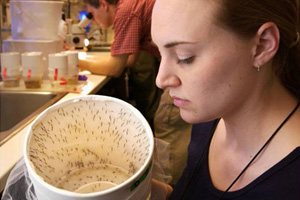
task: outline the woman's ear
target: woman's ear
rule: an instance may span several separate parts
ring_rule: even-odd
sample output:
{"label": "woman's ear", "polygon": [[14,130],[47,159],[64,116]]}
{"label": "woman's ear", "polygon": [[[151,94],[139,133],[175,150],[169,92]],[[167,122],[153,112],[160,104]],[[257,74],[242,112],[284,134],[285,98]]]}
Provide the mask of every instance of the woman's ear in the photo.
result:
{"label": "woman's ear", "polygon": [[280,34],[277,25],[272,22],[267,22],[261,26],[257,32],[256,37],[256,43],[254,55],[254,61],[253,65],[256,66],[262,66],[272,59],[276,54],[279,46],[280,38]]}

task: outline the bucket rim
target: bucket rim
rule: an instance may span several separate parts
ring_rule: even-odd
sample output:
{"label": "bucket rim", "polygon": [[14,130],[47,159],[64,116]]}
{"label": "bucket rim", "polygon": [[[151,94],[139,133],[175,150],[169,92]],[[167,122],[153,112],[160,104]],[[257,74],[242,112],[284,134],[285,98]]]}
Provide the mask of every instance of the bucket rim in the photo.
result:
{"label": "bucket rim", "polygon": [[[152,162],[154,151],[154,137],[150,126],[142,114],[135,107],[128,103],[122,100],[113,97],[102,95],[86,95],[84,96],[79,96],[70,98],[54,104],[50,106],[37,116],[29,126],[29,128],[27,129],[23,145],[23,154],[26,167],[30,175],[39,182],[42,186],[48,190],[60,195],[73,198],[87,198],[96,197],[102,195],[107,195],[124,187],[123,189],[129,188],[127,190],[131,193],[130,187],[141,177],[148,168],[148,167],[152,168],[153,164]],[[114,187],[102,191],[90,193],[79,193],[68,191],[69,190],[60,189],[44,181],[35,171],[32,167],[32,163],[30,161],[28,153],[28,143],[31,138],[32,129],[34,125],[44,118],[46,113],[54,109],[61,107],[70,103],[71,102],[77,102],[81,100],[100,100],[104,102],[107,101],[111,101],[116,102],[126,107],[131,109],[132,111],[141,122],[145,126],[147,135],[148,135],[150,144],[149,149],[149,154],[146,160],[136,173],[132,175],[132,176],[122,183]]]}

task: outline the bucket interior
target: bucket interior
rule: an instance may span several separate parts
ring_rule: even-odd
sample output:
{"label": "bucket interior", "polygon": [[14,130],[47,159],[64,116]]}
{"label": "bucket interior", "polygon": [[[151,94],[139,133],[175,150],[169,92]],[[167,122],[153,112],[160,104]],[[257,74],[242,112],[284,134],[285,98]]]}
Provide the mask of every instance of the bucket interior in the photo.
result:
{"label": "bucket interior", "polygon": [[116,186],[124,182],[136,173],[144,164],[150,155],[152,150],[151,145],[152,133],[149,126],[145,126],[145,122],[140,119],[141,115],[136,115],[137,111],[119,102],[94,97],[92,98],[84,98],[52,107],[45,112],[32,124],[26,149],[32,167],[37,175],[38,175],[46,182],[58,188],[78,193],[89,193],[102,191]]}

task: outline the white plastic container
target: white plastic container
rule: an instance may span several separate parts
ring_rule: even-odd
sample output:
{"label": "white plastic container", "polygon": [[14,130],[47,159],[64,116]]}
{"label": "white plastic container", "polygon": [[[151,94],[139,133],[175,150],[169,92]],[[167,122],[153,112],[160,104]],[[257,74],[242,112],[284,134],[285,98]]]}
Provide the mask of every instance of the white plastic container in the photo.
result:
{"label": "white plastic container", "polygon": [[51,84],[51,86],[56,88],[59,87],[64,87],[67,85],[68,69],[68,55],[63,53],[55,53],[53,54],[49,54],[48,57],[48,66],[49,76],[48,74]]}
{"label": "white plastic container", "polygon": [[62,53],[67,55],[68,57],[68,84],[73,85],[78,83],[79,67],[78,68],[79,61],[78,52],[76,51],[64,51],[60,53]]}
{"label": "white plastic container", "polygon": [[19,82],[21,77],[21,69],[22,71],[20,60],[20,54],[17,52],[3,52],[5,53],[1,53],[1,59],[0,57],[1,63],[1,74],[4,84],[5,87],[15,87],[19,86]]}
{"label": "white plastic container", "polygon": [[26,88],[40,88],[42,83],[43,73],[44,69],[43,64],[43,53],[41,52],[26,52],[21,54],[22,56],[23,79],[25,83]]}
{"label": "white plastic container", "polygon": [[115,98],[97,95],[91,95],[82,97],[76,97],[54,105],[50,107],[38,116],[30,126],[25,139],[24,152],[24,159],[38,199],[43,200],[116,200],[121,199],[140,200],[144,200],[150,197],[152,171],[152,161],[154,146],[154,141],[152,132],[150,127],[145,119],[138,110],[129,104],[121,100]]}
{"label": "white plastic container", "polygon": [[61,39],[59,35],[59,25],[62,18],[62,11],[63,1],[39,1],[17,0],[10,0],[10,11],[11,21],[12,39],[21,39],[54,40]]}

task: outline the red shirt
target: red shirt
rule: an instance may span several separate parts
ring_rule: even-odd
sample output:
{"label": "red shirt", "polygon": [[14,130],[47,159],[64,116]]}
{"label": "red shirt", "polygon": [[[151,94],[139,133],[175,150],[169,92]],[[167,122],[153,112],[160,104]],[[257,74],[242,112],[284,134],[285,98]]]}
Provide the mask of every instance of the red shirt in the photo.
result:
{"label": "red shirt", "polygon": [[120,0],[116,6],[116,11],[114,21],[114,40],[111,47],[111,56],[126,54],[131,54],[139,52],[141,49],[156,57],[160,59],[160,54],[156,46],[152,43],[151,34],[151,19],[152,11],[155,1],[156,0]]}

